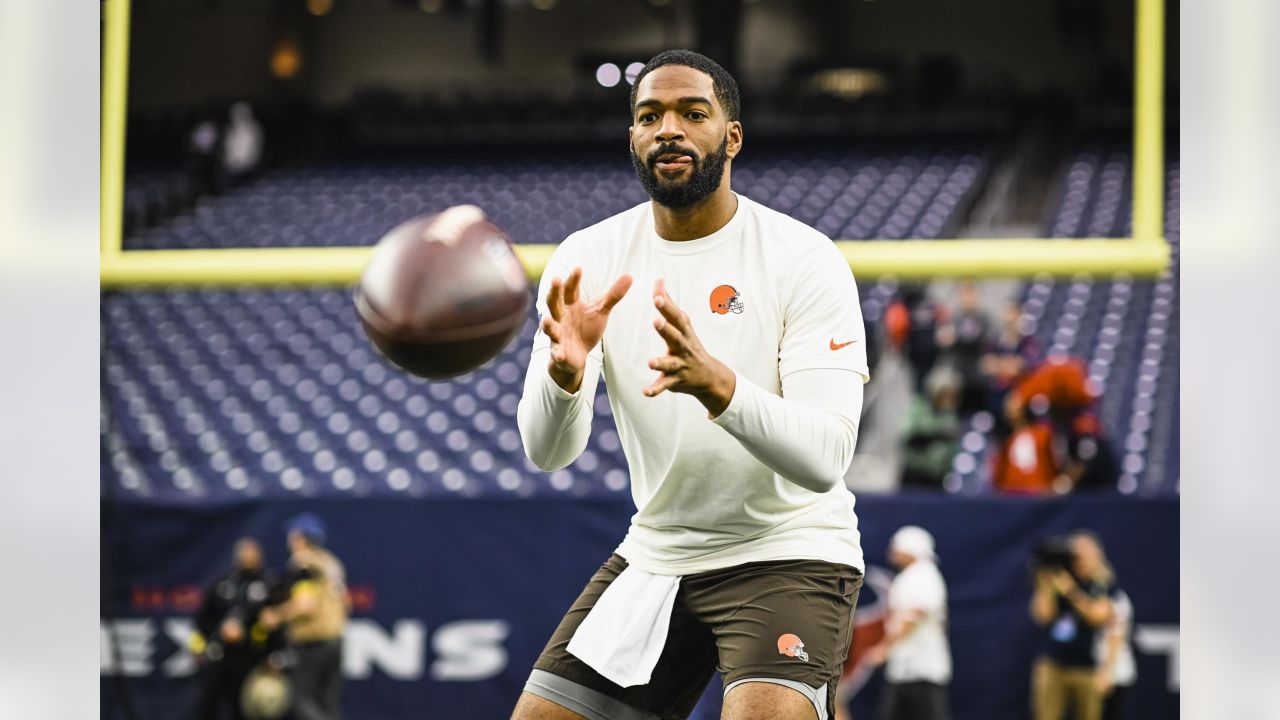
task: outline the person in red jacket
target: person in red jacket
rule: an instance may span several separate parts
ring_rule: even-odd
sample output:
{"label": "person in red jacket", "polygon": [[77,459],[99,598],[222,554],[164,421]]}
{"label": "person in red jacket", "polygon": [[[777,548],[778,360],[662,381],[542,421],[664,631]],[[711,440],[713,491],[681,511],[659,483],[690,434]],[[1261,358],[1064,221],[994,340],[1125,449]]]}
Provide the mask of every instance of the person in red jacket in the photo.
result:
{"label": "person in red jacket", "polygon": [[1031,372],[1009,393],[1009,402],[1019,405],[1035,419],[1042,420],[1052,428],[1053,436],[1052,450],[1059,466],[1053,489],[1060,493],[1082,490],[1104,490],[1115,487],[1118,469],[1111,445],[1102,427],[1097,407],[1098,389],[1088,377],[1084,362],[1077,358],[1059,356],[1051,358]]}
{"label": "person in red jacket", "polygon": [[1048,404],[1044,411],[1052,410],[1059,412],[1081,410],[1093,405],[1098,397],[1095,385],[1088,379],[1086,367],[1081,359],[1067,356],[1052,356],[1017,383],[1012,393],[1022,405],[1028,405],[1038,396],[1043,397]]}
{"label": "person in red jacket", "polygon": [[1053,491],[1055,480],[1059,477],[1061,465],[1055,451],[1054,433],[1051,425],[1044,421],[1029,421],[1025,405],[1016,392],[1010,394],[1006,403],[1006,413],[1014,429],[993,459],[992,477],[995,488],[1004,492],[1041,494]]}

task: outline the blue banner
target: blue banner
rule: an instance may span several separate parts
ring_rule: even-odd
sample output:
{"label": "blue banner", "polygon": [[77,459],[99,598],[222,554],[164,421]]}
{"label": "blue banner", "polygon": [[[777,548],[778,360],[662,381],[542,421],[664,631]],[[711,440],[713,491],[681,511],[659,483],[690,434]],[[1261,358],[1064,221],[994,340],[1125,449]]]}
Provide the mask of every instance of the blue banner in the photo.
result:
{"label": "blue banner", "polygon": [[[302,510],[320,514],[329,524],[330,547],[346,564],[354,611],[346,636],[344,708],[354,720],[506,720],[534,661],[567,607],[624,534],[632,509],[627,501],[534,498],[514,500],[275,500],[254,504],[178,506],[104,504],[104,601],[101,662],[103,718],[126,718],[118,701],[128,699],[141,720],[180,718],[194,713],[196,665],[182,648],[204,584],[229,564],[232,543],[246,534],[263,541],[270,563],[280,567],[285,558],[283,522]],[[1085,527],[1098,533],[1135,608],[1139,682],[1130,694],[1125,718],[1178,718],[1178,499],[1072,498],[1050,500],[899,495],[860,498],[857,506],[869,568],[857,620],[867,628],[877,615],[887,578],[885,551],[890,534],[903,524],[920,524],[934,533],[950,595],[950,633],[955,669],[950,699],[956,720],[1016,720],[1029,716],[1029,670],[1039,637],[1028,616],[1028,559],[1041,537]],[[879,677],[848,679],[859,688],[852,699],[856,718],[873,717]],[[717,717],[713,691],[698,717]]]}

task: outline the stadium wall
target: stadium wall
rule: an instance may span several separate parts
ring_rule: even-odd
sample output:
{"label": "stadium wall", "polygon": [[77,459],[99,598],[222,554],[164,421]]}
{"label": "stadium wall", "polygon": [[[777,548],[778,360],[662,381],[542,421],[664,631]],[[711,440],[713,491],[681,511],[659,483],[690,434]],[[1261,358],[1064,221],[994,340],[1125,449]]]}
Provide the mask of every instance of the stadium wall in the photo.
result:
{"label": "stadium wall", "polygon": [[[283,562],[283,522],[303,509],[320,513],[330,524],[331,547],[346,563],[356,609],[345,651],[347,715],[365,720],[412,718],[485,720],[507,718],[532,663],[572,599],[625,532],[633,506],[625,500],[531,498],[496,501],[307,500],[211,506],[104,505],[104,545],[111,574],[104,579],[101,694],[104,720],[119,718],[112,695],[127,687],[143,718],[176,717],[192,705],[195,689],[192,660],[179,646],[189,628],[199,588],[229,561],[230,546],[241,535],[261,538],[274,565]],[[888,578],[884,553],[891,533],[903,524],[921,524],[937,536],[942,571],[950,586],[950,632],[956,671],[951,698],[956,720],[1022,720],[1028,709],[1029,668],[1037,648],[1037,632],[1028,617],[1028,559],[1040,538],[1084,527],[1097,531],[1136,610],[1139,680],[1125,716],[1131,720],[1178,716],[1178,499],[1089,498],[1039,499],[908,496],[859,498],[858,507],[869,568],[858,616],[859,623],[875,620]],[[872,716],[880,679],[874,678],[854,696],[856,716]]]}

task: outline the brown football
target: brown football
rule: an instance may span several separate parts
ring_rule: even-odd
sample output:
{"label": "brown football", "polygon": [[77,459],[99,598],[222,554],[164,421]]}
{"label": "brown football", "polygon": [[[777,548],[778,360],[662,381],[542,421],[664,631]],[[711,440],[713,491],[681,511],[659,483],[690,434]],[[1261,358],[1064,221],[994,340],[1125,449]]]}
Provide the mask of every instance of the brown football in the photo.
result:
{"label": "brown football", "polygon": [[522,327],[531,297],[524,269],[514,253],[509,236],[485,217],[481,208],[463,204],[436,214],[417,217],[394,228],[377,243],[355,293],[356,309],[368,337],[388,360],[411,374],[434,379],[452,377],[475,370],[499,354]]}

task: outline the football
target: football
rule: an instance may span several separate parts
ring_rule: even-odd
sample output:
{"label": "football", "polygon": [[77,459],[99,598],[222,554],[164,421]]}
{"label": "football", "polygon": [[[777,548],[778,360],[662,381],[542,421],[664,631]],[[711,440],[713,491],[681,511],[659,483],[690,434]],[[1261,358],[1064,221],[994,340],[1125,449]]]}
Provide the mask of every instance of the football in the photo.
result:
{"label": "football", "polygon": [[433,379],[447,378],[471,372],[498,355],[521,329],[530,301],[530,290],[524,269],[516,256],[509,236],[474,205],[459,205],[435,214],[416,217],[394,228],[377,243],[355,292],[356,311],[369,338],[386,359],[410,374]]}

